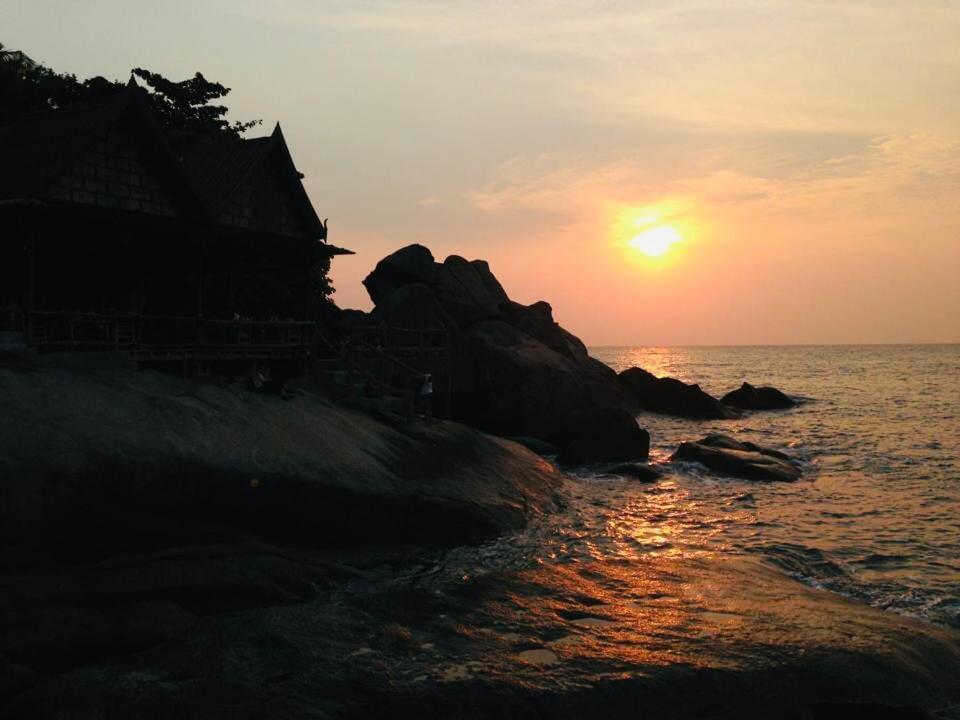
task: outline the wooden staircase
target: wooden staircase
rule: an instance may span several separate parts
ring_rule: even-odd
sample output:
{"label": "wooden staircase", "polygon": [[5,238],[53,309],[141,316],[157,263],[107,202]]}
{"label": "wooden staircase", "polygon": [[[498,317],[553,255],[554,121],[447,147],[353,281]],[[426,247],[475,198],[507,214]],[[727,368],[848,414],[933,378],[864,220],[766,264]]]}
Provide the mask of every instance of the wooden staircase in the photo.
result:
{"label": "wooden staircase", "polygon": [[[449,398],[449,336],[443,331],[444,344],[418,345],[423,352],[411,355],[409,347],[385,347],[382,341],[369,342],[371,328],[359,328],[337,341],[333,340],[318,326],[317,331],[317,348],[314,358],[314,374],[337,399],[372,410],[411,418],[416,414],[418,398],[426,373],[435,378],[439,375],[447,379],[445,398]],[[379,328],[380,337],[387,337],[397,329]],[[403,329],[404,333],[423,332],[417,329]],[[437,330],[427,329],[428,334],[438,336]],[[402,351],[404,358],[397,357]],[[449,416],[448,410],[441,415]]]}

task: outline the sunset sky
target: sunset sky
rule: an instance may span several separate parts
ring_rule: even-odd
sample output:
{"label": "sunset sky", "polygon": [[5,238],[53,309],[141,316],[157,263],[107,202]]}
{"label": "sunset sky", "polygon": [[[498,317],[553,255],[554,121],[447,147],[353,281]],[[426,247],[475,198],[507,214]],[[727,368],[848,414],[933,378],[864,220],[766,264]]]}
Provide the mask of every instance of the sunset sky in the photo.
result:
{"label": "sunset sky", "polygon": [[382,256],[409,243],[422,242],[440,259],[451,253],[486,260],[515,301],[549,300],[557,320],[592,345],[674,344],[960,342],[960,2],[827,2],[714,0],[661,2],[365,0],[173,0],[147,3],[134,0],[4,0],[0,6],[0,41],[60,71],[123,78],[137,65],[180,79],[198,70],[234,89],[227,101],[236,119],[264,118],[264,133],[279,119],[318,213],[330,217],[331,241],[358,253],[335,261],[336,300],[342,307],[370,307],[360,280]]}

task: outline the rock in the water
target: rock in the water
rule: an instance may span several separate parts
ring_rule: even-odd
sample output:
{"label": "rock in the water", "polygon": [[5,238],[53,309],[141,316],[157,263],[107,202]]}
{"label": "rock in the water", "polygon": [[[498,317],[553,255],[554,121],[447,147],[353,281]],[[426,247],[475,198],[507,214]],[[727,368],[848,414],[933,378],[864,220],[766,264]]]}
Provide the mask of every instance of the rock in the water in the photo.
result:
{"label": "rock in the water", "polygon": [[615,372],[590,357],[578,358],[557,351],[506,320],[485,320],[475,324],[466,332],[457,335],[454,344],[453,370],[454,384],[453,411],[456,419],[495,434],[531,436],[547,439],[575,413],[586,410],[612,406],[629,407],[629,399],[617,383]]}
{"label": "rock in the water", "polygon": [[671,458],[672,461],[696,462],[718,473],[752,480],[767,481],[795,481],[801,476],[801,471],[785,453],[762,447],[750,442],[742,442],[723,435],[712,435],[695,442],[683,442]]}
{"label": "rock in the water", "polygon": [[524,436],[514,436],[506,439],[511,440],[542,456],[555,456],[559,454],[560,448],[553,444],[541,439]]}
{"label": "rock in the water", "polygon": [[608,407],[588,410],[574,414],[552,438],[562,448],[558,459],[564,464],[578,464],[596,462],[612,462],[647,458],[649,451],[649,433],[640,428],[634,416],[620,408]]}
{"label": "rock in the water", "polygon": [[400,249],[379,262],[373,271],[362,282],[376,305],[388,298],[394,291],[409,284],[418,283],[433,285],[436,278],[436,264],[430,250],[422,245],[414,244]]}
{"label": "rock in the water", "polygon": [[626,463],[603,468],[598,473],[602,475],[613,475],[631,479],[644,483],[651,483],[662,477],[662,473],[658,470],[646,464],[636,463]]}
{"label": "rock in the water", "polygon": [[763,410],[784,409],[792,407],[798,403],[776,388],[767,386],[756,387],[744,382],[740,388],[725,395],[720,399],[723,404],[745,410]]}
{"label": "rock in the water", "polygon": [[634,367],[619,373],[619,380],[643,409],[659,413],[697,419],[729,419],[737,416],[735,412],[702,390],[695,384],[687,384],[672,378],[659,378],[641,368]]}

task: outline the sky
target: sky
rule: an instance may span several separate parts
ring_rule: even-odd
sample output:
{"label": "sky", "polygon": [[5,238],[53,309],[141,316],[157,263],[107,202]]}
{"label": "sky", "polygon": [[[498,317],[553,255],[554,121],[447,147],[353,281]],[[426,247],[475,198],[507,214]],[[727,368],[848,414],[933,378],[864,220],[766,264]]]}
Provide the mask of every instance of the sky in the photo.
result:
{"label": "sky", "polygon": [[[414,242],[425,244],[439,260],[451,254],[485,259],[516,302],[549,301],[556,319],[590,345],[893,343],[960,341],[960,1],[674,0],[670,2],[435,0],[166,0],[0,0],[0,42],[60,71],[125,79],[132,67],[145,67],[178,80],[199,71],[233,89],[227,100],[233,119],[263,118],[263,135],[279,120],[318,214],[329,219],[330,241],[357,252],[334,260],[335,299],[342,307],[371,307],[360,280],[388,253]],[[651,237],[665,254],[648,257]]]}

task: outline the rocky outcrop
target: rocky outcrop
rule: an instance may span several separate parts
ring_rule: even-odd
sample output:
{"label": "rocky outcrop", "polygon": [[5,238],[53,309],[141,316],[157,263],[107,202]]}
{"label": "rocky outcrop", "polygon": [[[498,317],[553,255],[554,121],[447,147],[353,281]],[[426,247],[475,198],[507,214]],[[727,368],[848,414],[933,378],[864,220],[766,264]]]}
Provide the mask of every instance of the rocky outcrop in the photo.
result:
{"label": "rocky outcrop", "polygon": [[643,483],[652,483],[662,477],[662,473],[657,469],[646,464],[636,463],[623,463],[625,464],[614,465],[599,469],[596,474],[603,476],[615,476],[633,480]]}
{"label": "rocky outcrop", "polygon": [[620,382],[643,409],[653,412],[695,419],[729,419],[737,416],[736,412],[702,390],[695,384],[687,384],[675,379],[667,377],[659,378],[639,367],[634,367],[621,372],[618,377]]}
{"label": "rocky outcrop", "polygon": [[672,457],[671,461],[696,462],[720,474],[760,481],[793,481],[801,478],[801,471],[795,462],[785,453],[762,447],[750,442],[742,442],[723,435],[712,435],[695,442],[683,442]]}
{"label": "rocky outcrop", "polygon": [[[1,699],[0,715],[11,720],[167,718],[256,719],[436,717],[441,718],[624,718],[637,716],[689,720],[696,718],[917,718],[960,702],[960,634],[809,587],[757,561],[729,557],[671,558],[652,553],[641,563],[618,560],[559,563],[544,560],[516,570],[472,573],[443,581],[417,571],[417,582],[365,583],[331,600],[322,588],[312,600],[199,616],[190,631],[133,654],[75,656],[74,669],[50,675],[17,666],[16,694]],[[88,627],[65,630],[92,642],[102,602],[84,597]],[[110,568],[95,567],[87,587],[102,586]],[[309,577],[314,557],[296,559]],[[18,584],[32,591],[37,580],[27,576]],[[833,714],[818,712],[828,702]],[[107,622],[99,630],[109,637]]]}
{"label": "rocky outcrop", "polygon": [[551,442],[560,447],[559,459],[561,463],[572,465],[600,462],[611,462],[644,459],[649,455],[650,437],[646,430],[641,429],[632,414],[620,408],[605,408],[601,407],[580,411],[567,418],[562,426],[551,438]]}
{"label": "rocky outcrop", "polygon": [[740,388],[725,395],[720,399],[723,404],[743,410],[763,410],[786,409],[794,406],[798,403],[776,388],[767,386],[756,387],[748,383],[744,382]]}
{"label": "rocky outcrop", "polygon": [[149,372],[117,371],[105,374],[47,370],[29,374],[0,370],[0,522],[0,544],[42,544],[63,553],[96,555],[126,549],[208,541],[239,533],[268,541],[314,545],[414,541],[449,545],[523,526],[529,517],[552,509],[562,475],[548,463],[516,443],[494,438],[453,422],[391,424],[328,402],[323,396],[304,386],[290,402],[237,387],[188,382]]}
{"label": "rocky outcrop", "polygon": [[[452,339],[452,410],[454,419],[501,436],[551,437],[571,415],[584,410],[613,407],[631,410],[637,406],[610,368],[589,356],[584,344],[554,321],[550,304],[540,302],[527,306],[511,301],[486,262],[450,256],[442,263],[435,262],[427,249],[417,244],[400,250],[380,262],[364,282],[376,306],[371,314],[371,321],[410,327],[447,327]],[[445,392],[444,383],[437,383],[437,393]]]}
{"label": "rocky outcrop", "polygon": [[370,274],[364,279],[363,283],[375,304],[379,304],[397,289],[415,283],[434,284],[436,276],[436,269],[432,253],[424,246],[415,244],[406,247],[381,260]]}

